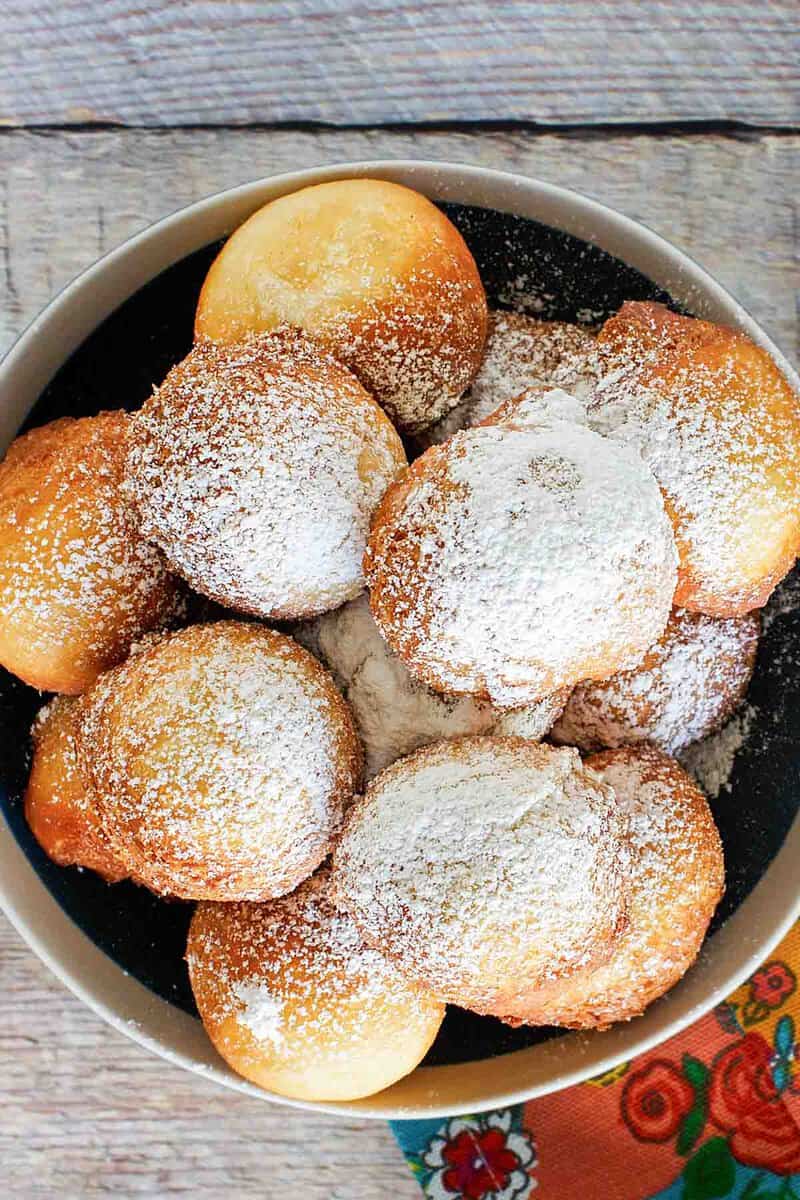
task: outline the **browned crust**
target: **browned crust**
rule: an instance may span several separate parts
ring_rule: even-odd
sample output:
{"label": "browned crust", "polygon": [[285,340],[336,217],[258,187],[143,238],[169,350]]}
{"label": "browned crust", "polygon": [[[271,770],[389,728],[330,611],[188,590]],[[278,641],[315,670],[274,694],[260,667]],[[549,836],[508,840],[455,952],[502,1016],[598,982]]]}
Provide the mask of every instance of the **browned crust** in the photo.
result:
{"label": "browned crust", "polygon": [[76,755],[76,730],[81,718],[82,699],[62,696],[51,702],[36,723],[33,730],[34,754],[24,798],[24,811],[29,827],[45,853],[60,866],[76,866],[93,870],[111,884],[127,877],[128,872],[110,846],[104,834]]}

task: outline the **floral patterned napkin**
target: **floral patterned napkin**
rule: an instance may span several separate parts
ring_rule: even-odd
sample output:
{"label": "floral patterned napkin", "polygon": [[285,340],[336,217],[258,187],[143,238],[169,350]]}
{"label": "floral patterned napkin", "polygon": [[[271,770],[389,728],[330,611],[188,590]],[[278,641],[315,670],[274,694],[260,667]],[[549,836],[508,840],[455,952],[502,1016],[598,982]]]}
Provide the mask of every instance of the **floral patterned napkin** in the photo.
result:
{"label": "floral patterned napkin", "polygon": [[534,1195],[549,1200],[800,1200],[800,1065],[797,1040],[800,1023],[800,924],[795,925],[771,958],[723,1003],[688,1029],[644,1055],[584,1084],[512,1108],[446,1120],[393,1122],[391,1127],[427,1200],[523,1200]]}

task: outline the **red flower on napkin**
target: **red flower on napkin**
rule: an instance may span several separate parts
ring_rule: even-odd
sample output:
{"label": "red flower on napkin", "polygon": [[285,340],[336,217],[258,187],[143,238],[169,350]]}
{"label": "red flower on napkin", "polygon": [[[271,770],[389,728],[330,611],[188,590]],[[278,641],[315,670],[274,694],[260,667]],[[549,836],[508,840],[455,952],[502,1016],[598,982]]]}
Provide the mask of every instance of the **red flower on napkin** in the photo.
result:
{"label": "red flower on napkin", "polygon": [[760,1034],[752,1032],[721,1052],[714,1061],[708,1088],[709,1115],[714,1124],[729,1135],[730,1146],[735,1159],[744,1164],[768,1169],[778,1174],[789,1174],[800,1171],[800,1129],[775,1084],[772,1069],[774,1050]]}
{"label": "red flower on napkin", "polygon": [[536,1161],[535,1150],[529,1134],[521,1127],[518,1110],[502,1110],[465,1118],[451,1118],[429,1142],[420,1159],[420,1169],[424,1176],[423,1191],[428,1200],[528,1200],[535,1183],[530,1173]]}
{"label": "red flower on napkin", "polygon": [[753,1000],[772,1009],[780,1006],[794,992],[796,985],[795,976],[783,962],[773,961],[763,966],[753,974],[750,981],[751,995]]}
{"label": "red flower on napkin", "polygon": [[626,1125],[636,1138],[644,1142],[666,1143],[675,1136],[684,1119],[693,1107],[696,1096],[691,1085],[674,1064],[667,1060],[657,1059],[628,1076],[621,1099],[621,1112]]}

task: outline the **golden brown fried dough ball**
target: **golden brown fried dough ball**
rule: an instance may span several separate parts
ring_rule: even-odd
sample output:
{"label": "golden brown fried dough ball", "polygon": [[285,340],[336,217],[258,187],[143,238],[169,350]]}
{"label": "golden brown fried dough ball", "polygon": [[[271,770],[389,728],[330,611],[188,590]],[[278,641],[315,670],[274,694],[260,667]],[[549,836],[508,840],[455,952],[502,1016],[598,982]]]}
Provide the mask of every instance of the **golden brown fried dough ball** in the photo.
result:
{"label": "golden brown fried dough ball", "polygon": [[329,898],[327,872],[322,871],[291,895],[267,903],[199,904],[189,931],[187,957],[193,991],[205,1028],[219,1053],[237,1073],[266,1089],[288,1097],[317,1101],[347,1101],[378,1092],[412,1071],[423,1058],[437,1034],[444,1015],[444,1006],[408,980],[376,951],[365,946],[349,916],[335,909]]}
{"label": "golden brown fried dough ball", "polygon": [[126,432],[130,418],[121,410],[81,419],[65,417],[23,434],[12,444],[0,466],[0,664],[38,689],[75,694],[88,688],[100,672],[119,662],[142,633],[170,622],[181,606],[184,590],[168,570],[161,553],[141,538],[123,493]]}
{"label": "golden brown fried dough ball", "polygon": [[54,699],[39,712],[32,731],[34,750],[32,765],[24,799],[25,815],[32,832],[46,854],[60,866],[77,866],[94,870],[110,883],[124,879],[128,873],[111,849],[104,835],[77,759],[75,739],[76,724],[80,719],[82,699],[63,696]]}
{"label": "golden brown fried dough ball", "polygon": [[132,421],[128,488],[144,532],[197,591],[229,607],[265,617],[300,618],[334,608],[363,589],[362,559],[372,514],[385,490],[406,462],[402,443],[388,419],[351,373],[299,334],[284,331],[231,345],[200,344],[173,370]]}
{"label": "golden brown fried dough ball", "polygon": [[268,899],[292,890],[316,868],[329,851],[344,809],[360,779],[361,753],[348,708],[320,663],[291,639],[254,623],[222,621],[214,624],[193,626],[149,645],[100,680],[85,701],[85,711],[78,732],[79,761],[91,785],[103,831],[127,867],[153,891],[187,899]]}
{"label": "golden brown fried dough ball", "polygon": [[516,1023],[530,1021],[529,999],[543,983],[567,980],[576,970],[608,962],[626,919],[624,866],[627,830],[611,788],[583,768],[578,752],[511,738],[476,737],[437,743],[395,763],[370,783],[364,797],[349,811],[340,841],[333,854],[333,899],[349,912],[367,942],[379,948],[399,970],[446,1001]]}
{"label": "golden brown fried dough ball", "polygon": [[720,619],[676,608],[671,615],[664,632],[636,667],[603,680],[579,684],[573,691],[553,732],[554,740],[578,746],[585,751],[647,741],[672,754],[720,729],[743,700],[753,672],[761,625],[759,613]]}
{"label": "golden brown fried dough ball", "polygon": [[259,210],[232,235],[211,267],[202,290],[196,317],[196,336],[226,342],[286,324],[304,329],[352,370],[403,432],[417,433],[447,413],[470,384],[481,362],[486,335],[487,315],[485,295],[474,260],[456,227],[425,197],[405,187],[376,179],[351,179],[311,186],[273,201]]}
{"label": "golden brown fried dough ball", "polygon": [[800,546],[800,400],[768,353],[738,331],[674,313],[655,303],[627,302],[598,335],[601,351],[609,356],[610,370],[597,390],[589,414],[594,427],[639,450],[660,483],[674,527],[680,562],[675,605],[711,615],[732,616],[761,607],[795,560]]}
{"label": "golden brown fried dough ball", "polygon": [[448,694],[471,694],[507,708],[532,703],[586,678],[603,677],[634,664],[662,632],[670,611],[676,571],[672,533],[656,481],[636,453],[573,423],[557,421],[536,427],[484,426],[457,433],[447,442],[429,449],[389,488],[373,520],[365,566],[372,611],[382,635],[411,671],[431,686]]}
{"label": "golden brown fried dough ball", "polygon": [[675,761],[651,746],[629,746],[591,756],[584,765],[613,789],[630,828],[628,925],[609,961],[544,988],[529,1001],[531,1022],[581,1028],[602,1027],[637,1015],[681,978],[696,958],[712,916],[724,890],[724,864],[719,836],[705,797]]}

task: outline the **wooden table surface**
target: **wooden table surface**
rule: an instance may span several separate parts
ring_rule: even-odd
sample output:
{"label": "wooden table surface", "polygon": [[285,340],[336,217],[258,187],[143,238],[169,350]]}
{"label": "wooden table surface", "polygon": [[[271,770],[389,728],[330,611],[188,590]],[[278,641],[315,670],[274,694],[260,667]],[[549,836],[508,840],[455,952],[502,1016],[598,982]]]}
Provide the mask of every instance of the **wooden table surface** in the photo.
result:
{"label": "wooden table surface", "polygon": [[[800,132],[797,3],[721,3],[427,4],[161,2],[5,0],[0,18],[0,353],[60,286],[102,253],[160,216],[213,191],[280,170],[358,158],[425,157],[511,169],[577,188],[636,216],[687,250],[731,288],[791,357],[800,358],[798,303]],[[106,1026],[62,988],[0,917],[0,1195],[18,1197],[165,1196],[300,1198],[304,1200],[411,1200],[418,1192],[385,1125],[304,1114],[227,1093],[156,1059]]]}

